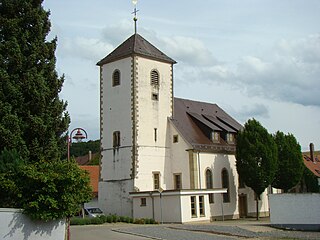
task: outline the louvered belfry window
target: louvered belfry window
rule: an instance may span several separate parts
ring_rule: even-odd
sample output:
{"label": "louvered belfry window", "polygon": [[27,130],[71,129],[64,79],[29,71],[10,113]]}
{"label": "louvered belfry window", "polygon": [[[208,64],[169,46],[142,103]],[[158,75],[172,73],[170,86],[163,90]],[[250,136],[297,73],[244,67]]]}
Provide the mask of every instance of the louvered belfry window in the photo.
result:
{"label": "louvered belfry window", "polygon": [[159,86],[159,75],[157,71],[156,70],[152,70],[151,73],[151,85],[154,86]]}
{"label": "louvered belfry window", "polygon": [[113,74],[112,82],[112,86],[115,86],[120,85],[120,72],[119,70],[115,70]]}

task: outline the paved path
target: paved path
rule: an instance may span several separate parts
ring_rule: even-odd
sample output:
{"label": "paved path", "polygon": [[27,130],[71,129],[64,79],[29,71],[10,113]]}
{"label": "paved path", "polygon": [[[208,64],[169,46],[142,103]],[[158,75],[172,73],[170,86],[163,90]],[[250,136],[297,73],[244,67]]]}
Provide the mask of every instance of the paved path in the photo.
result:
{"label": "paved path", "polygon": [[183,224],[146,225],[122,224],[124,223],[112,224],[107,224],[95,226],[71,226],[71,240],[83,240],[87,239],[98,240],[106,239],[119,240],[127,239],[138,240],[154,239],[171,240],[211,240],[234,239],[272,239],[311,239],[313,240],[320,239],[320,232],[306,232],[281,230],[269,227],[269,223],[268,219],[257,221],[251,219],[249,220],[241,220],[219,221],[211,223]]}

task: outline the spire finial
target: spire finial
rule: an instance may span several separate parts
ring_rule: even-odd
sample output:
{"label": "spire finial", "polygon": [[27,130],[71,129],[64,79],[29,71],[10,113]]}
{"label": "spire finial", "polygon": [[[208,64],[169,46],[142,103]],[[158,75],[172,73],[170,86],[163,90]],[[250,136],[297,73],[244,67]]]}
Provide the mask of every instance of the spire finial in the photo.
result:
{"label": "spire finial", "polygon": [[134,11],[131,13],[134,14],[134,19],[133,17],[134,22],[134,26],[135,34],[137,33],[137,19],[138,21],[137,17],[137,13],[139,10],[138,11],[136,7],[137,3],[138,0],[132,0],[132,2],[134,6]]}

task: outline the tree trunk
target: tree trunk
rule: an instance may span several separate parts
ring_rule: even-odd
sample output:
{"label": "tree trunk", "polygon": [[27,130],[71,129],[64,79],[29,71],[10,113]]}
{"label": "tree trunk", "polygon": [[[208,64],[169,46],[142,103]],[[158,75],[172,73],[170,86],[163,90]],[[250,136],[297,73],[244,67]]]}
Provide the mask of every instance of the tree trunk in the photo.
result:
{"label": "tree trunk", "polygon": [[260,198],[256,197],[256,220],[259,220],[259,206],[258,208],[259,203],[259,199]]}

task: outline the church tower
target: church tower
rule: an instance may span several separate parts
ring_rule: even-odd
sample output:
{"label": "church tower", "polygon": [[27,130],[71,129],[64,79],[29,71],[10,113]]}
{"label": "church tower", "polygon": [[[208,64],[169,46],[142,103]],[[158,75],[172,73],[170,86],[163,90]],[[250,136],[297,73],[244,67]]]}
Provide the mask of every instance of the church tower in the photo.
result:
{"label": "church tower", "polygon": [[164,54],[136,32],[108,55],[96,64],[100,67],[100,132],[102,156],[101,163],[101,177],[99,185],[99,205],[106,214],[115,214],[125,216],[132,216],[133,206],[129,193],[137,191],[149,191],[167,188],[165,181],[166,173],[170,173],[171,157],[167,139],[168,131],[168,118],[172,118],[173,110],[173,66],[176,62]]}

